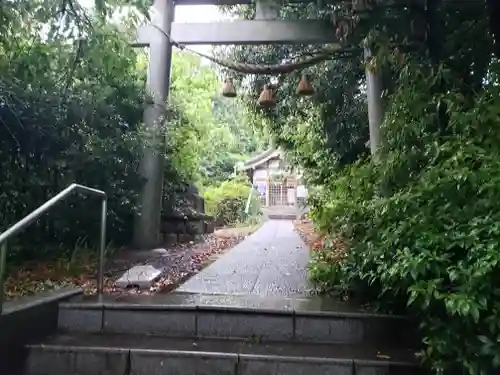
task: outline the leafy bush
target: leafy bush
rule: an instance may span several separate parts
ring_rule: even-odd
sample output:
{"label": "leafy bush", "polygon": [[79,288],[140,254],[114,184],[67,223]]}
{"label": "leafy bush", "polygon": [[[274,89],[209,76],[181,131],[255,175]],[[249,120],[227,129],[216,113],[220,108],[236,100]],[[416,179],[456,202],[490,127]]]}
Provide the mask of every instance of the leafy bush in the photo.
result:
{"label": "leafy bush", "polygon": [[[337,248],[329,246],[313,255],[309,274],[321,287],[327,289],[340,281],[345,288],[357,290],[359,296],[378,302],[386,309],[411,312],[420,317],[427,348],[425,355],[434,370],[449,368],[451,373],[493,373],[499,341],[497,296],[498,198],[497,183],[499,100],[497,66],[487,71],[492,56],[500,57],[499,28],[493,21],[497,2],[488,0],[488,9],[482,5],[461,7],[449,2],[427,2],[424,43],[403,25],[419,13],[407,8],[388,10],[382,7],[369,12],[347,38],[346,45],[355,46],[363,40],[371,45],[374,56],[364,66],[362,58],[336,59],[311,68],[317,95],[307,101],[295,98],[295,76],[280,83],[278,88],[281,99],[276,111],[256,111],[256,126],[263,126],[303,170],[309,184],[316,185],[311,212],[316,223],[333,238],[342,236],[349,254],[344,260],[332,257]],[[366,157],[369,126],[366,114],[365,67],[383,72],[384,96],[388,107],[382,137],[384,142],[378,163],[358,159]],[[233,59],[258,62],[269,58],[288,59],[305,51],[300,45],[291,49],[259,48],[233,49]],[[296,18],[301,9],[284,6],[280,15],[284,18]],[[320,7],[310,6],[307,11],[309,15],[322,14]],[[248,94],[248,108],[256,108],[254,98]],[[261,77],[255,77],[254,86],[259,87]]]}
{"label": "leafy bush", "polygon": [[[0,184],[0,232],[74,182],[101,189],[108,193],[109,223],[109,238],[128,240],[135,208],[136,195],[142,183],[137,170],[143,143],[141,110],[144,96],[140,84],[143,78],[135,66],[135,53],[127,44],[127,40],[113,28],[97,28],[89,33],[85,49],[85,56],[78,59],[78,48],[50,41],[45,43],[28,36],[24,41],[22,31],[8,39],[16,46],[1,45],[0,50],[0,152],[0,169],[2,173]],[[42,250],[33,244],[43,244],[49,248],[63,243],[71,247],[78,238],[93,242],[99,238],[99,200],[94,197],[80,198],[73,197],[58,206],[48,215],[32,225],[25,236],[18,237],[10,243],[24,249],[23,258],[41,255]],[[10,250],[9,255],[16,255]]]}
{"label": "leafy bush", "polygon": [[[38,38],[37,23],[46,27],[47,19],[38,20],[45,4],[25,2],[26,8],[6,6],[16,14],[8,14],[8,29],[0,38],[0,170],[2,174],[0,185],[0,233],[74,182],[103,190],[108,194],[108,240],[117,245],[130,243],[137,200],[143,182],[138,173],[139,162],[144,148],[149,146],[143,130],[144,91],[145,71],[137,68],[138,54],[129,44],[128,37],[112,25],[104,25],[97,21],[83,33],[86,37],[85,43],[67,43],[66,36]],[[59,257],[77,242],[86,247],[95,247],[99,238],[100,202],[96,197],[73,196],[52,209],[50,213],[31,225],[25,234],[9,241],[9,262],[39,259],[44,256]],[[170,156],[165,163],[166,195],[180,183],[183,177]],[[27,21],[17,25],[17,19]],[[169,140],[176,139],[169,133]],[[0,13],[5,10],[1,5]]]}
{"label": "leafy bush", "polygon": [[[205,206],[207,214],[214,216],[217,225],[232,225],[247,219],[245,209],[249,194],[252,188],[250,184],[246,181],[245,177],[237,177],[232,180],[224,181],[220,185],[206,188],[202,195],[205,199]],[[248,217],[255,217],[259,215],[260,211],[260,202],[256,194],[252,194],[250,203]]]}
{"label": "leafy bush", "polygon": [[244,213],[243,212],[245,205],[246,200],[242,197],[227,197],[216,203],[215,218],[218,225],[229,225],[237,223],[243,217]]}
{"label": "leafy bush", "polygon": [[[393,100],[385,121],[386,142],[383,149],[384,163],[359,162],[340,171],[334,182],[317,195],[312,215],[334,236],[340,236],[347,241],[347,257],[341,260],[335,259],[337,266],[323,256],[313,258],[314,279],[323,287],[339,281],[346,288],[354,289],[360,295],[378,302],[380,307],[398,312],[408,312],[419,318],[425,347],[422,355],[437,373],[493,374],[500,365],[500,214],[500,133],[498,125],[500,111],[499,64],[493,63],[483,92],[471,101],[451,90],[442,96],[431,98],[421,94],[435,77],[417,80],[413,77],[403,82]],[[438,120],[435,107],[440,100],[448,106],[449,119],[444,127]]]}
{"label": "leafy bush", "polygon": [[315,251],[312,255],[308,270],[310,279],[319,290],[324,291],[329,291],[336,287],[341,283],[342,277],[341,262],[333,256],[335,255],[334,249],[326,247]]}

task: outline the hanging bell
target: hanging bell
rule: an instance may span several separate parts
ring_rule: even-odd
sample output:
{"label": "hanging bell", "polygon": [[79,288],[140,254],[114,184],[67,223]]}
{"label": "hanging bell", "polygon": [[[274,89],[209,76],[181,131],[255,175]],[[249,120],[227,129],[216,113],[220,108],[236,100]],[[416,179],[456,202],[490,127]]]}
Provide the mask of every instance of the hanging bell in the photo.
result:
{"label": "hanging bell", "polygon": [[348,21],[344,20],[342,20],[337,23],[336,36],[341,42],[345,42],[348,36],[350,36],[351,30],[350,26]]}
{"label": "hanging bell", "polygon": [[237,96],[236,91],[235,91],[232,78],[226,78],[224,82],[222,93],[222,94],[224,97],[233,98]]}
{"label": "hanging bell", "polygon": [[273,92],[269,85],[264,85],[264,87],[259,97],[257,102],[260,106],[270,108],[270,107],[274,107],[276,105],[276,101],[273,95]]}
{"label": "hanging bell", "polygon": [[303,74],[299,83],[296,91],[297,95],[304,96],[310,96],[314,94],[314,90],[307,76]]}

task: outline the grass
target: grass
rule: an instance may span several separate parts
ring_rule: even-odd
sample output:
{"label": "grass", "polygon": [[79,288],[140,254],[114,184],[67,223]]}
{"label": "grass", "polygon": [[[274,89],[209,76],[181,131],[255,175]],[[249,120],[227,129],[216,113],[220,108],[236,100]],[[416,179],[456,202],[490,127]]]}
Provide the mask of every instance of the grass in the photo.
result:
{"label": "grass", "polygon": [[238,224],[234,226],[217,229],[213,234],[218,237],[227,238],[237,236],[245,236],[245,237],[250,235],[259,229],[262,223],[251,224],[247,224],[241,223],[243,224]]}

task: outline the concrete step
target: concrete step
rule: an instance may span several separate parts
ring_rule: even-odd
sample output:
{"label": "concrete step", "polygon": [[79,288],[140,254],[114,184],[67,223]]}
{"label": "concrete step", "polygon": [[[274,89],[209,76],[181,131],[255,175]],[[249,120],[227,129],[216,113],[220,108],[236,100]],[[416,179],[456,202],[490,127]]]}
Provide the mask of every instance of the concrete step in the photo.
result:
{"label": "concrete step", "polygon": [[296,207],[292,206],[271,206],[269,207],[264,207],[261,209],[264,216],[270,219],[277,220],[295,220],[299,216],[300,212]]}
{"label": "concrete step", "polygon": [[412,347],[418,342],[415,323],[405,317],[370,313],[342,302],[315,297],[305,298],[290,298],[247,296],[183,294],[179,293],[165,295],[108,297],[100,301],[90,297],[79,297],[71,301],[60,304],[58,324],[60,330],[66,332],[154,335],[158,336],[240,338],[256,337],[265,341],[276,341],[342,343],[354,344],[363,343],[372,343]]}
{"label": "concrete step", "polygon": [[416,362],[414,352],[409,350],[389,350],[384,348],[355,345],[327,344],[301,344],[286,342],[274,342],[262,343],[255,339],[242,340],[185,338],[164,338],[141,335],[86,334],[88,335],[59,335],[48,339],[42,343],[28,346],[25,375],[54,375],[67,374],[90,375],[222,375],[301,375],[309,374],[322,375],[372,375],[377,374],[400,375],[424,374]]}

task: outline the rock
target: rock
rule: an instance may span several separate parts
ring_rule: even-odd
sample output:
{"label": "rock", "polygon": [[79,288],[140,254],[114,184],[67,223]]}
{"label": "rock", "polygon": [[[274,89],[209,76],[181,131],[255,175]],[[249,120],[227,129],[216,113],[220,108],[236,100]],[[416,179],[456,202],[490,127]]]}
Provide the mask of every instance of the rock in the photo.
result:
{"label": "rock", "polygon": [[163,272],[163,268],[159,269],[154,267],[150,265],[139,265],[133,267],[124,273],[116,282],[116,286],[124,289],[128,287],[137,287],[141,289],[148,288],[160,277]]}
{"label": "rock", "polygon": [[164,255],[162,256],[168,255],[168,251],[164,248],[157,248],[152,250],[151,249],[151,253],[154,255]]}

